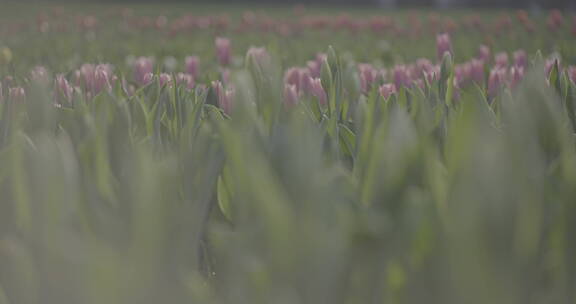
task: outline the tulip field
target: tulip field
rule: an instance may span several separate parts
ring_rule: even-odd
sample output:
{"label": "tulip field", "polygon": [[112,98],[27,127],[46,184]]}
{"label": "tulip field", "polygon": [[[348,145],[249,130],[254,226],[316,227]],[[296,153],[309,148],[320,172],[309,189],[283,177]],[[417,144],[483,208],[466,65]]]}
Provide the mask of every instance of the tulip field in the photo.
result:
{"label": "tulip field", "polygon": [[576,13],[557,10],[403,10],[288,7],[198,7],[191,5],[68,5],[60,6],[12,4],[0,8],[0,304],[81,303],[333,304],[402,303],[576,303]]}

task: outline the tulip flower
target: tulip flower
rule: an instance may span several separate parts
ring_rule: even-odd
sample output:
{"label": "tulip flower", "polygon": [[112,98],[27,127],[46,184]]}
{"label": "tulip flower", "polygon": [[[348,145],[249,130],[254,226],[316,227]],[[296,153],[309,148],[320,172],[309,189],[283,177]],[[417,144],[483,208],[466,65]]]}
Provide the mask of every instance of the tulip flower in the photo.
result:
{"label": "tulip flower", "polygon": [[170,74],[165,73],[161,73],[159,76],[159,83],[161,87],[166,86],[164,85],[171,86],[172,84],[172,78]]}
{"label": "tulip flower", "polygon": [[307,64],[307,68],[311,76],[311,77],[315,78],[320,77],[321,71],[321,63],[319,63],[316,61],[308,61]]}
{"label": "tulip flower", "polygon": [[299,99],[298,96],[298,91],[296,86],[291,84],[285,84],[284,89],[284,101],[285,105],[289,107],[293,106],[297,104]]}
{"label": "tulip flower", "polygon": [[136,82],[140,85],[144,85],[148,83],[145,79],[145,75],[150,74],[148,73],[153,73],[154,65],[154,61],[152,58],[148,57],[140,57],[135,60],[134,65],[134,78]]}
{"label": "tulip flower", "polygon": [[510,68],[510,86],[513,88],[515,88],[518,84],[524,77],[524,67],[520,66],[515,66]]}
{"label": "tulip flower", "polygon": [[271,59],[271,58],[266,49],[262,47],[250,47],[247,52],[246,57],[246,64],[249,65],[254,65],[260,69],[265,68],[265,67],[270,65]]}
{"label": "tulip flower", "polygon": [[402,65],[398,65],[393,68],[393,76],[394,82],[396,89],[399,89],[403,87],[409,87],[411,84],[411,80],[410,76],[409,71],[406,66]]}
{"label": "tulip flower", "polygon": [[225,38],[216,38],[215,42],[216,52],[216,56],[218,60],[220,65],[225,66],[230,64],[231,62],[231,44],[229,39]]}
{"label": "tulip flower", "polygon": [[493,97],[496,96],[500,89],[505,85],[506,81],[507,72],[506,69],[500,67],[496,67],[491,70],[489,77],[488,84],[488,92],[489,96]]}
{"label": "tulip flower", "polygon": [[178,73],[176,76],[176,82],[178,85],[182,85],[188,89],[193,89],[195,85],[195,83],[193,75],[184,73]]}
{"label": "tulip flower", "polygon": [[218,106],[228,115],[232,112],[233,102],[235,92],[233,88],[224,89],[222,82],[218,81],[212,81],[212,87],[217,97]]}
{"label": "tulip flower", "polygon": [[508,66],[508,54],[505,52],[501,52],[495,55],[495,65],[500,68],[504,68]]}
{"label": "tulip flower", "polygon": [[142,83],[144,85],[148,84],[152,82],[154,78],[154,74],[152,73],[147,73],[143,76]]}
{"label": "tulip flower", "polygon": [[470,76],[471,80],[478,84],[480,84],[484,83],[485,79],[485,72],[484,61],[477,59],[472,59],[470,63]]}
{"label": "tulip flower", "polygon": [[450,35],[446,33],[437,36],[436,43],[437,41],[437,55],[439,60],[441,60],[446,52],[448,52],[452,55],[452,45]]}
{"label": "tulip flower", "polygon": [[527,65],[528,61],[526,52],[523,50],[519,50],[513,53],[514,60],[514,66],[519,67],[523,67],[524,69]]}
{"label": "tulip flower", "polygon": [[186,73],[190,74],[191,75],[195,78],[199,78],[200,60],[198,56],[189,56],[185,58],[185,67]]}
{"label": "tulip flower", "polygon": [[[576,66],[569,66],[567,72],[568,70],[568,75],[571,81],[575,84],[576,84]],[[0,86],[0,90],[1,92],[1,88]]]}
{"label": "tulip flower", "polygon": [[358,66],[360,83],[362,92],[366,94],[367,93],[369,92],[371,88],[373,83],[377,81],[378,73],[378,72],[372,65],[368,64],[359,64]]}
{"label": "tulip flower", "polygon": [[491,56],[491,52],[489,47],[485,45],[481,45],[479,49],[478,59],[483,61],[484,63],[488,63],[490,60]]}
{"label": "tulip flower", "polygon": [[60,75],[57,75],[55,81],[55,85],[56,103],[60,104],[64,101],[68,102],[68,103],[72,102],[73,95],[74,89],[69,83],[67,79],[62,74],[58,74]]}
{"label": "tulip flower", "polygon": [[321,80],[320,78],[310,78],[310,93],[317,98],[320,104],[323,105],[327,104],[327,95],[322,85]]}
{"label": "tulip flower", "polygon": [[380,85],[379,92],[381,96],[382,96],[384,100],[388,100],[390,96],[396,94],[397,92],[396,86],[392,83],[387,83],[389,84],[383,84],[381,87]]}

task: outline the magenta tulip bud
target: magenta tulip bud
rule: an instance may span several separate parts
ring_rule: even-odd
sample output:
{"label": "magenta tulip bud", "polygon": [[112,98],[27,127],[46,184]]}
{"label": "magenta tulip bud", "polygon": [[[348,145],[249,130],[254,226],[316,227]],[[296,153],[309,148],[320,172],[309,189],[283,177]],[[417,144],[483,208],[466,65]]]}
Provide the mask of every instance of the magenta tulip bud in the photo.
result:
{"label": "magenta tulip bud", "polygon": [[56,76],[55,82],[56,102],[58,103],[62,103],[62,101],[71,102],[73,97],[74,90],[65,77],[61,74],[60,74]]}
{"label": "magenta tulip bud", "polygon": [[310,93],[317,98],[320,104],[323,105],[327,104],[327,95],[322,85],[321,80],[320,78],[310,78]]}
{"label": "magenta tulip bud", "polygon": [[454,69],[454,80],[457,87],[461,88],[471,77],[471,69],[472,71],[471,64],[468,62],[465,63],[460,65],[456,65]]}
{"label": "magenta tulip bud", "polygon": [[439,79],[441,69],[439,65],[434,65],[428,70],[423,72],[424,79],[430,84]]}
{"label": "magenta tulip bud", "polygon": [[369,92],[373,84],[373,83],[377,81],[378,73],[378,72],[372,65],[368,64],[359,64],[358,66],[360,82],[362,92],[366,94],[367,93]]}
{"label": "magenta tulip bud", "polygon": [[143,77],[142,81],[142,85],[146,85],[152,82],[154,78],[154,74],[152,73],[146,73]]}
{"label": "magenta tulip bud", "polygon": [[437,54],[439,61],[443,58],[445,53],[448,52],[452,55],[452,45],[450,35],[446,33],[437,36],[436,43],[437,41]]}
{"label": "magenta tulip bud", "polygon": [[505,85],[506,77],[506,69],[498,67],[496,67],[491,70],[489,77],[488,84],[488,92],[489,96],[493,97],[496,96],[500,89]]}
{"label": "magenta tulip bud", "polygon": [[200,61],[198,56],[189,56],[185,58],[185,67],[186,73],[191,74],[194,78],[198,78],[199,74],[200,65]]}
{"label": "magenta tulip bud", "polygon": [[398,65],[393,68],[393,74],[394,82],[396,89],[399,89],[403,87],[409,87],[411,84],[411,78],[409,74],[409,70],[403,65]]}
{"label": "magenta tulip bud", "polygon": [[483,84],[485,80],[485,72],[484,61],[483,61],[479,59],[472,59],[470,63],[470,76],[471,80],[477,84]]}
{"label": "magenta tulip bud", "polygon": [[24,88],[20,87],[9,88],[9,92],[8,96],[11,101],[16,102],[24,102],[26,98],[26,96]]}
{"label": "magenta tulip bud", "polygon": [[517,67],[521,67],[525,68],[526,67],[528,62],[527,53],[523,50],[519,50],[515,52],[514,52],[513,56],[514,60],[514,65]]}
{"label": "magenta tulip bud", "polygon": [[178,73],[176,76],[176,82],[178,85],[182,85],[188,89],[192,89],[195,87],[195,83],[194,78],[191,74],[182,73]]}
{"label": "magenta tulip bud", "polygon": [[[571,66],[569,67],[568,68],[568,75],[571,80],[575,85],[576,83],[576,66]],[[1,88],[0,86],[0,90],[1,92]]]}
{"label": "magenta tulip bud", "polygon": [[212,81],[212,87],[216,94],[219,107],[228,115],[232,112],[233,101],[235,93],[234,89],[230,88],[225,90],[221,82],[219,81]]}
{"label": "magenta tulip bud", "polygon": [[316,78],[320,77],[321,71],[321,63],[319,63],[316,61],[308,61],[307,64],[307,68],[309,72],[311,77]]}
{"label": "magenta tulip bud", "polygon": [[299,100],[298,91],[295,85],[287,84],[285,84],[284,89],[284,102],[287,107],[289,107],[293,106],[297,104]]}
{"label": "magenta tulip bud", "polygon": [[246,59],[251,60],[261,66],[270,61],[270,57],[266,49],[262,47],[250,47],[248,51],[247,52]]}
{"label": "magenta tulip bud", "polygon": [[172,79],[171,75],[170,75],[166,73],[161,73],[159,76],[159,83],[161,87],[166,86],[164,85],[171,86],[172,84]]}
{"label": "magenta tulip bud", "polygon": [[425,58],[421,58],[416,61],[417,75],[424,75],[425,72],[430,72],[434,70],[434,66],[431,61]]}
{"label": "magenta tulip bud", "polygon": [[144,85],[148,83],[150,82],[144,79],[147,74],[153,73],[154,65],[154,61],[152,58],[148,57],[140,57],[135,60],[134,65],[134,78],[136,82],[140,85]]}
{"label": "magenta tulip bud", "polygon": [[383,84],[381,87],[380,85],[379,92],[381,96],[382,96],[384,100],[388,100],[389,99],[391,95],[395,95],[397,92],[396,86],[392,83],[388,83],[390,84]]}
{"label": "magenta tulip bud", "polygon": [[220,65],[225,66],[230,64],[231,62],[231,44],[229,39],[225,38],[216,38],[215,42],[216,50],[216,56],[220,64]]}
{"label": "magenta tulip bud", "polygon": [[284,74],[284,82],[285,84],[289,84],[295,86],[298,91],[300,91],[302,82],[301,79],[301,69],[296,67],[292,67],[288,69],[287,69],[285,73]]}
{"label": "magenta tulip bud", "polygon": [[490,48],[489,47],[485,45],[481,45],[479,49],[478,59],[484,61],[482,62],[486,63],[490,62],[491,54]]}
{"label": "magenta tulip bud", "polygon": [[221,79],[224,84],[229,84],[231,75],[231,71],[229,69],[225,68],[221,70]]}
{"label": "magenta tulip bud", "polygon": [[500,68],[504,68],[508,66],[508,54],[504,52],[501,52],[495,55],[495,65]]}
{"label": "magenta tulip bud", "polygon": [[94,82],[92,86],[93,97],[104,90],[110,92],[112,88],[111,84],[111,80],[112,76],[109,69],[106,65],[99,65],[95,67],[94,76]]}
{"label": "magenta tulip bud", "polygon": [[510,86],[513,88],[515,88],[520,82],[524,77],[524,67],[520,66],[515,66],[511,68],[510,69]]}
{"label": "magenta tulip bud", "polygon": [[48,72],[46,68],[42,66],[36,66],[31,72],[31,80],[39,84],[46,85],[50,82],[50,77]]}

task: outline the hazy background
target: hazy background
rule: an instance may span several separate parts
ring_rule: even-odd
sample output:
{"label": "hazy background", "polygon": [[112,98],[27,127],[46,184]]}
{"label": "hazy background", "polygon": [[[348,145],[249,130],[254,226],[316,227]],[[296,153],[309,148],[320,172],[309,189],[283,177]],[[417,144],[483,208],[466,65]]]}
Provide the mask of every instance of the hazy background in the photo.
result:
{"label": "hazy background", "polygon": [[100,3],[152,3],[156,4],[165,3],[197,3],[202,4],[206,3],[213,4],[241,4],[262,3],[268,5],[291,5],[298,4],[314,6],[323,5],[366,6],[401,7],[423,6],[448,8],[453,7],[502,7],[535,9],[540,8],[561,8],[576,9],[576,0],[68,0],[0,0],[0,3],[5,2],[29,2],[41,4],[44,3]]}

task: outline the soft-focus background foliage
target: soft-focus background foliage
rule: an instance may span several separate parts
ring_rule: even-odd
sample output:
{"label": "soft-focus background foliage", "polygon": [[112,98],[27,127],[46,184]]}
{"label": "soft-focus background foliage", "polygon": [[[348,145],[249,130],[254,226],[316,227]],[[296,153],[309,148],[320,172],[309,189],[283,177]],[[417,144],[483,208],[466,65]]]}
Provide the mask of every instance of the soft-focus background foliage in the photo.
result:
{"label": "soft-focus background foliage", "polygon": [[[15,5],[12,11],[2,9],[0,23],[0,193],[0,304],[74,303],[576,303],[576,79],[567,67],[576,62],[573,16],[564,15],[561,27],[550,26],[549,12],[530,16],[535,28],[517,22],[515,11],[452,11],[439,14],[423,11],[351,11],[283,9],[255,11],[262,24],[242,30],[235,26],[253,15],[232,10],[218,13],[209,8],[192,9],[158,5],[125,10],[114,7],[30,7]],[[487,44],[494,52],[524,50],[529,56],[523,81],[490,93],[485,82],[455,88],[455,65],[476,56],[479,44]],[[422,57],[435,61],[442,70],[430,83],[401,87],[388,98],[374,86],[362,92],[357,63],[365,62],[384,69]],[[60,73],[72,83],[77,69],[86,63],[113,63],[115,77],[109,88],[91,96],[86,87],[73,90],[66,104],[52,80]],[[320,78],[326,104],[315,93],[301,95],[290,105],[283,94],[284,70],[313,60],[318,52],[324,52]],[[355,31],[305,23],[305,16],[321,16],[328,20],[350,16],[355,20],[393,20],[395,27],[361,27]],[[156,74],[174,75],[184,69],[184,56],[199,55],[201,66],[195,88],[164,81]],[[154,77],[131,92],[134,60],[140,56],[154,56]],[[234,55],[225,70],[216,58],[214,38],[229,37]],[[450,31],[453,45],[450,54],[437,58],[436,33]],[[234,89],[233,108],[224,108],[217,80]],[[193,15],[194,26],[172,28],[186,14]],[[250,46],[265,46],[266,55],[244,55]],[[29,71],[39,64],[50,71],[38,78]]]}

